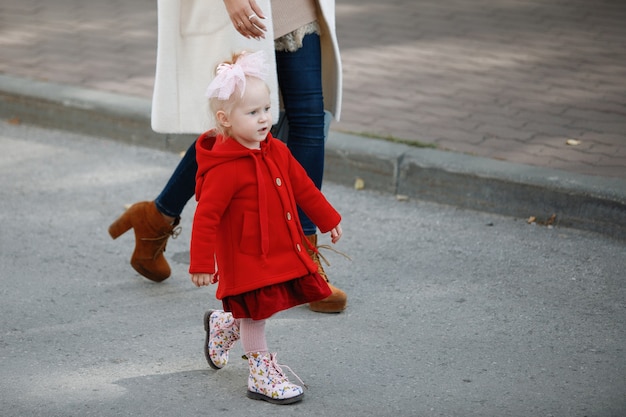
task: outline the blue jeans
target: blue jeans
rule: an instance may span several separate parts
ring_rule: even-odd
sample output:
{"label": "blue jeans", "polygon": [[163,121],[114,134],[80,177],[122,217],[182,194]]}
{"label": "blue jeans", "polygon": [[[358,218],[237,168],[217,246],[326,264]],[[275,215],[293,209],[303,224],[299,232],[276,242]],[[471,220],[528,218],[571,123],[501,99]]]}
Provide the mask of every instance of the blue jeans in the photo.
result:
{"label": "blue jeans", "polygon": [[[287,145],[294,156],[303,167],[318,189],[321,189],[323,177],[325,144],[324,114],[322,88],[320,40],[318,34],[309,34],[304,38],[302,48],[294,52],[276,51],[276,60],[279,85],[283,101],[285,113],[289,123]],[[195,141],[180,162],[164,188],[155,201],[157,207],[160,212],[171,217],[178,217],[195,192],[195,178],[197,169],[195,145]],[[316,225],[299,209],[300,218],[304,234],[308,235],[316,233]]]}

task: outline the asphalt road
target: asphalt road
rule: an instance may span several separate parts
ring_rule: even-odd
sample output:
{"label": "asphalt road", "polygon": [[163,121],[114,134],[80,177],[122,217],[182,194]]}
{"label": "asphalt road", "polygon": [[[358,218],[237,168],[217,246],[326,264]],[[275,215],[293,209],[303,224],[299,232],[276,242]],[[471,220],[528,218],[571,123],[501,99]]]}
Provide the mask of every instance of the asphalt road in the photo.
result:
{"label": "asphalt road", "polygon": [[301,306],[274,316],[267,325],[269,347],[309,385],[303,402],[292,406],[277,406],[245,398],[247,368],[238,345],[227,368],[216,372],[209,368],[202,353],[204,310],[221,306],[214,298],[215,287],[196,289],[187,276],[188,245],[194,204],[189,204],[182,218],[183,233],[167,245],[174,276],[162,284],[151,283],[134,273],[128,263],[134,242],[130,233],[113,242],[106,229],[128,203],[154,198],[178,161],[174,154],[91,137],[2,123],[0,127],[0,281],[0,416],[294,416],[626,416],[626,319],[626,245],[602,235],[570,229],[532,225],[523,220],[412,200],[400,202],[392,195],[326,183],[323,190],[343,215],[344,236],[336,248],[351,256],[352,262],[329,252],[329,277],[349,295],[349,308],[340,315],[321,315]]}

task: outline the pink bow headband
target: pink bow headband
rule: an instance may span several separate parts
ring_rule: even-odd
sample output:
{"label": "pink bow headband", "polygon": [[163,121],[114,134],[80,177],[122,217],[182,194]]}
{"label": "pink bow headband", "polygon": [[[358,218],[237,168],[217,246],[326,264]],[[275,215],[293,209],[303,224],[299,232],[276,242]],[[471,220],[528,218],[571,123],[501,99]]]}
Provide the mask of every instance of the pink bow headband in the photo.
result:
{"label": "pink bow headband", "polygon": [[267,70],[265,60],[265,55],[263,51],[259,51],[252,53],[242,53],[234,64],[220,63],[217,68],[216,76],[209,85],[205,93],[206,97],[211,98],[216,97],[220,100],[228,100],[237,87],[241,92],[242,97],[246,86],[246,76],[250,76],[262,79],[266,76]]}

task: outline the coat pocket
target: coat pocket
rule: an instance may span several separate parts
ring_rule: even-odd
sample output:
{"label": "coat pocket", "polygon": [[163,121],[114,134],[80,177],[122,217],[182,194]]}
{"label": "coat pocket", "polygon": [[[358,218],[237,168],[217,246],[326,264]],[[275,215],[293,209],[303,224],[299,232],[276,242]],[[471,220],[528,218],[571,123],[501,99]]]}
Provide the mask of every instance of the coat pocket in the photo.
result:
{"label": "coat pocket", "polygon": [[242,229],[240,243],[239,245],[242,253],[250,255],[261,255],[261,241],[259,219],[258,213],[254,212],[245,212],[243,216]]}

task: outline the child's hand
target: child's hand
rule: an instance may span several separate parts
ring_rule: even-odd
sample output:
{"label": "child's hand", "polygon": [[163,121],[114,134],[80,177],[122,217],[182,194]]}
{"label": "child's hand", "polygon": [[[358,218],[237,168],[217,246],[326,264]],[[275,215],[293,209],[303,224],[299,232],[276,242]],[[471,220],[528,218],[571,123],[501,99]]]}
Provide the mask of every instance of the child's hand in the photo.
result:
{"label": "child's hand", "polygon": [[215,284],[218,280],[217,278],[217,274],[199,273],[201,274],[192,274],[191,277],[192,282],[198,287],[205,286],[207,286],[211,284]]}
{"label": "child's hand", "polygon": [[330,234],[332,243],[335,244],[341,238],[342,234],[342,229],[339,223],[335,228],[331,229]]}

